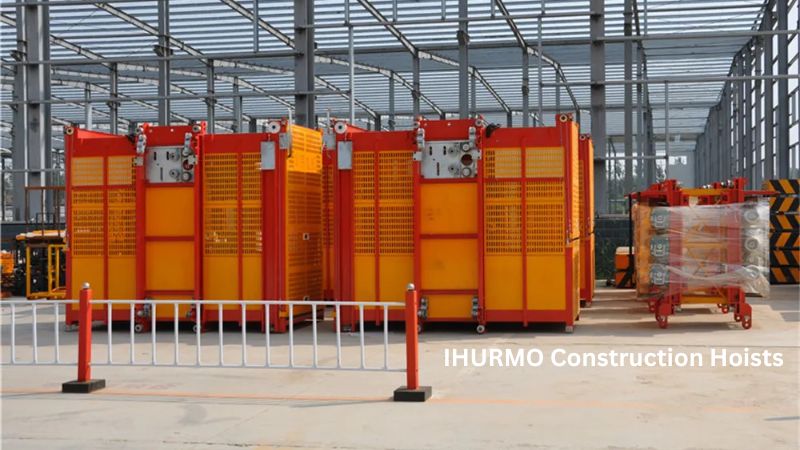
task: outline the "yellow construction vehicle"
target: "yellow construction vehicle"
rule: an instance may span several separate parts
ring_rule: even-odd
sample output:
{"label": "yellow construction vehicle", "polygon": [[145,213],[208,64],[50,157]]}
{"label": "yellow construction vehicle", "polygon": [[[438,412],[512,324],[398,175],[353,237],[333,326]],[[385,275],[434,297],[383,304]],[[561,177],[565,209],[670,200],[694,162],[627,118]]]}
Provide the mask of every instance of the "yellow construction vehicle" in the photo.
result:
{"label": "yellow construction vehicle", "polygon": [[63,299],[66,295],[65,285],[66,279],[65,230],[38,230],[16,235],[16,262],[13,276],[18,280],[25,279],[25,294],[28,299]]}

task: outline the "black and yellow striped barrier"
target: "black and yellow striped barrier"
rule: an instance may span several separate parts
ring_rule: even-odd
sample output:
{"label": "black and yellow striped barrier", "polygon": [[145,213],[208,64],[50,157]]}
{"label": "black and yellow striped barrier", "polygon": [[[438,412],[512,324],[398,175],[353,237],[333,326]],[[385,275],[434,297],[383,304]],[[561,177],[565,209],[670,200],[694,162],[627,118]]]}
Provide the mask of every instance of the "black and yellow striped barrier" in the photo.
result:
{"label": "black and yellow striped barrier", "polygon": [[768,190],[772,190],[777,192],[782,195],[800,195],[800,179],[778,179],[774,180],[766,180],[764,183],[764,188]]}
{"label": "black and yellow striped barrier", "polygon": [[770,198],[770,213],[796,213],[800,212],[800,197],[796,196],[778,196]]}
{"label": "black and yellow striped barrier", "polygon": [[770,266],[779,266],[800,267],[800,249],[770,249]]}
{"label": "black and yellow striped barrier", "polygon": [[770,215],[770,229],[773,231],[796,231],[800,229],[800,216],[796,215],[776,214]]}
{"label": "black and yellow striped barrier", "polygon": [[792,231],[773,231],[770,235],[770,247],[776,249],[791,249],[800,248],[800,230],[796,229]]}
{"label": "black and yellow striped barrier", "polygon": [[770,284],[797,284],[800,280],[800,267],[770,267]]}

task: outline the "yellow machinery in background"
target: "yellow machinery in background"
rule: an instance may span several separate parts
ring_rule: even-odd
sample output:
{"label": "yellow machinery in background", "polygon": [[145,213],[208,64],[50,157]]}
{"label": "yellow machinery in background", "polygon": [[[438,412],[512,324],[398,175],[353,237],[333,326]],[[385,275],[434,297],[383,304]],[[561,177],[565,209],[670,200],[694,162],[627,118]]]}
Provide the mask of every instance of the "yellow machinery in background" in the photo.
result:
{"label": "yellow machinery in background", "polygon": [[14,272],[15,267],[13,254],[3,249],[0,253],[0,272],[2,275],[0,295],[0,298],[10,297],[13,293],[14,285],[15,281]]}
{"label": "yellow machinery in background", "polygon": [[[17,250],[17,260],[13,269],[14,277],[25,278],[25,294],[28,299],[64,299],[66,292],[65,288],[66,278],[65,274],[66,264],[65,249],[65,230],[42,230],[19,234],[16,238]],[[6,271],[4,263],[3,276],[5,286]]]}

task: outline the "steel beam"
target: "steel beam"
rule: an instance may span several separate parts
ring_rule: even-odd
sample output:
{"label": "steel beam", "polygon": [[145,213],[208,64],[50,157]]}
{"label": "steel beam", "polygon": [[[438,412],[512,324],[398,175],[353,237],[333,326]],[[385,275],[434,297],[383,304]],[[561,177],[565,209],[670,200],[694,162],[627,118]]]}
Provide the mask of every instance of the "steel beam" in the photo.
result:
{"label": "steel beam", "polygon": [[591,47],[591,112],[592,136],[594,144],[594,150],[595,162],[594,166],[595,180],[595,207],[598,213],[603,214],[608,212],[608,183],[605,162],[596,158],[600,156],[606,156],[607,150],[606,134],[605,97],[605,44],[603,39],[605,28],[605,0],[590,0],[590,35],[592,40]]}
{"label": "steel beam", "polygon": [[[169,0],[157,1],[158,21],[158,46],[155,53],[160,56],[172,56],[172,51],[170,45],[170,35]],[[158,92],[159,96],[168,96],[170,93],[170,68],[171,62],[169,58],[164,58],[158,62],[159,78]],[[158,121],[160,125],[169,125],[170,119],[171,103],[169,99],[164,98],[158,101],[159,114]]]}
{"label": "steel beam", "polygon": [[232,85],[232,91],[234,95],[233,100],[233,127],[235,132],[239,133],[243,132],[243,119],[242,121],[243,100],[241,96],[237,95],[239,92],[239,88],[238,83],[234,82]]}
{"label": "steel beam", "polygon": [[420,59],[418,53],[414,52],[412,55],[412,72],[413,82],[412,99],[413,115],[416,120],[420,115],[420,101],[421,91],[420,68]]}
{"label": "steel beam", "polygon": [[[207,132],[213,134],[215,133],[216,122],[215,111],[216,99],[211,97],[205,99],[207,107]],[[215,95],[215,70],[213,61],[209,60],[206,69],[206,90],[208,95]]]}
{"label": "steel beam", "polygon": [[[219,0],[238,13],[269,33],[283,43],[293,49],[297,48],[294,40],[279,29],[271,25],[260,17],[256,17],[253,13],[236,0]],[[350,66],[349,56],[342,59],[330,56],[315,54],[315,62],[325,64],[329,64],[345,66]],[[384,68],[356,62],[353,65],[356,69],[367,72],[380,74],[388,78],[392,74],[390,70]],[[402,86],[411,91],[413,90],[413,84],[397,74],[394,74],[396,80],[400,82]],[[437,114],[442,110],[432,101],[428,97],[421,95],[421,100],[428,104]],[[357,101],[358,106],[370,113],[370,110],[362,103]],[[328,82],[318,76],[315,81],[328,85]],[[370,115],[374,117],[374,111]],[[310,28],[315,28],[313,24]],[[349,50],[346,50],[349,55]],[[273,54],[276,52],[269,52]]]}
{"label": "steel beam", "polygon": [[[776,158],[777,169],[776,174],[778,178],[789,178],[790,170],[790,124],[788,79],[778,79],[778,88],[777,123],[776,131],[777,135]],[[788,30],[788,0],[776,0],[777,31],[784,32],[778,35],[777,51],[778,75],[788,75],[789,62],[788,35],[784,33]]]}
{"label": "steel beam", "polygon": [[[624,191],[626,194],[634,191],[633,170],[633,161],[631,158],[633,154],[633,135],[632,90],[633,86],[630,84],[625,84],[624,89],[624,153],[626,157],[625,163],[624,184]],[[626,40],[624,44],[624,80],[633,80],[633,41]],[[625,0],[624,5],[624,35],[628,37],[632,36],[633,0]]]}
{"label": "steel beam", "polygon": [[[361,6],[391,34],[398,40],[405,49],[417,57],[437,62],[443,64],[455,67],[459,67],[460,63],[458,61],[422,50],[414,44],[390,21],[368,0],[357,0]],[[469,66],[468,71],[475,74],[478,79],[496,100],[504,110],[509,111],[510,107],[506,103],[476,68]],[[440,116],[444,111],[440,111]]]}
{"label": "steel beam", "polygon": [[[753,106],[752,91],[753,85],[753,81],[744,81],[745,99],[745,104],[744,108],[745,114],[744,120],[745,130],[744,149],[743,147],[744,156],[743,167],[744,171],[742,175],[748,179],[753,187],[754,181],[753,159],[755,146],[753,142],[753,124],[752,120]],[[744,62],[743,69],[745,75],[750,75],[752,71],[752,60],[753,54],[750,48],[750,43],[748,42],[743,53]]]}
{"label": "steel beam", "polygon": [[388,108],[388,127],[390,131],[394,131],[396,118],[395,117],[395,83],[394,72],[392,72],[388,80],[388,93],[389,97],[388,102],[389,103]]}
{"label": "steel beam", "polygon": [[[11,105],[13,116],[12,145],[12,165],[14,169],[25,169],[27,165],[27,133],[26,128],[28,107],[24,104]],[[28,181],[27,172],[14,172],[12,176],[12,199],[13,211],[11,219],[17,221],[24,220],[23,213],[26,192],[24,188]],[[22,61],[27,60],[26,53],[25,26],[24,13],[25,9],[22,5],[16,7],[17,18],[24,18],[17,21],[16,29],[17,49],[13,55],[17,60]],[[27,66],[14,66],[14,81],[13,100],[26,102],[26,78]]]}
{"label": "steel beam", "polygon": [[[25,186],[47,186],[45,173],[40,170],[51,167],[52,151],[49,128],[51,123],[49,107],[45,102],[49,99],[50,69],[48,65],[40,64],[31,64],[24,67],[25,77],[26,121],[23,129],[27,131],[26,144],[27,144],[26,161],[24,168],[28,170],[26,182],[19,186],[15,186],[15,195],[19,192],[21,196],[15,196],[15,202],[21,201],[20,205],[25,204]],[[49,42],[46,38],[49,34],[49,7],[45,5],[31,6],[23,6],[25,58],[29,60],[49,60]],[[46,193],[42,196],[35,195],[28,198],[28,217],[23,217],[24,220],[35,219],[37,213],[44,212],[50,198]]]}
{"label": "steel beam", "polygon": [[665,82],[664,85],[664,90],[665,102],[664,111],[665,115],[664,119],[665,135],[665,156],[666,160],[665,167],[665,175],[668,180],[669,176],[669,167],[670,145],[670,125],[669,121],[670,117],[669,94],[669,84]]}
{"label": "steel beam", "polygon": [[473,72],[470,78],[470,93],[471,97],[470,104],[470,116],[476,119],[478,115],[477,110],[477,86],[476,77]]}
{"label": "steel beam", "polygon": [[[774,89],[774,81],[769,78],[764,80],[765,84],[764,91],[764,156],[764,179],[774,179],[776,174],[775,165],[775,132],[774,128],[775,120]],[[769,37],[764,40],[764,73],[765,77],[771,77],[774,73],[774,50],[773,39]],[[762,23],[762,28],[768,31],[773,29],[774,25],[772,9],[773,3],[769,2],[767,5]]]}
{"label": "steel beam", "polygon": [[[469,39],[468,22],[464,20],[459,22],[457,37],[459,47],[458,60],[459,98],[459,118],[464,119],[469,118],[469,95],[470,89],[469,80],[470,76],[469,71]],[[459,18],[464,19],[468,19],[468,0],[459,0],[458,4],[459,8]]]}
{"label": "steel beam", "polygon": [[[737,90],[738,94],[737,103],[737,115],[738,137],[737,154],[736,169],[735,173],[737,177],[744,176],[745,168],[744,166],[746,157],[746,123],[745,119],[746,115],[745,104],[746,106],[745,93],[745,81],[742,80],[737,83]],[[737,57],[738,62],[737,67],[738,73],[743,76],[745,75],[744,53],[742,51]]]}
{"label": "steel beam", "polygon": [[[763,179],[763,171],[764,161],[762,157],[762,130],[761,125],[763,121],[762,94],[763,96],[762,80],[755,80],[755,122],[753,151],[755,158],[755,162],[753,174],[752,187],[761,186]],[[755,45],[755,72],[758,76],[762,75],[763,69],[763,38],[757,38],[754,43]]]}
{"label": "steel beam", "polygon": [[259,36],[260,28],[260,24],[259,26],[260,19],[259,0],[253,0],[252,14],[253,16],[253,52],[260,52],[260,34]]}
{"label": "steel beam", "polygon": [[[110,132],[113,134],[118,134],[119,130],[119,103],[115,101],[108,102],[108,106],[110,114]],[[117,98],[119,93],[118,84],[119,77],[118,76],[118,67],[116,63],[110,65],[109,82],[110,92],[110,96],[115,99]]]}
{"label": "steel beam", "polygon": [[316,124],[312,123],[315,117],[314,108],[315,104],[313,91],[315,75],[314,68],[314,29],[307,26],[314,23],[314,3],[303,0],[294,0],[294,16],[295,38],[298,51],[294,59],[294,74],[295,90],[303,92],[295,95],[295,106],[296,122],[300,125],[314,128]]}
{"label": "steel beam", "polygon": [[522,106],[522,127],[530,127],[529,88],[529,54],[524,48],[522,51],[522,60],[521,64],[522,74],[521,86]]}
{"label": "steel beam", "polygon": [[90,87],[87,85],[84,90],[84,100],[85,98],[84,106],[84,111],[85,115],[84,120],[85,128],[89,130],[93,129],[92,117],[92,113],[91,92]]}

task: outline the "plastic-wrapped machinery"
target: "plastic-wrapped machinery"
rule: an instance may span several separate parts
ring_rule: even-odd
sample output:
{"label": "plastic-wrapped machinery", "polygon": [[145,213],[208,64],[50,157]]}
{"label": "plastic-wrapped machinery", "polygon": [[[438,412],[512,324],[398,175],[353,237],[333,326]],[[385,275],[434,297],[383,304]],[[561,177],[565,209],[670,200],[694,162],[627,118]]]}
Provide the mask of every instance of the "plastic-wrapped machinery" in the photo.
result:
{"label": "plastic-wrapped machinery", "polygon": [[767,296],[769,292],[769,255],[768,250],[769,204],[760,191],[743,191],[744,179],[738,179],[731,182],[702,189],[681,189],[673,179],[654,185],[647,191],[633,194],[637,202],[633,210],[637,292],[639,299],[647,301],[659,325],[665,329],[669,317],[681,304],[717,304],[724,314],[732,310],[735,319],[746,329],[752,327],[751,307],[745,302],[745,294]]}

